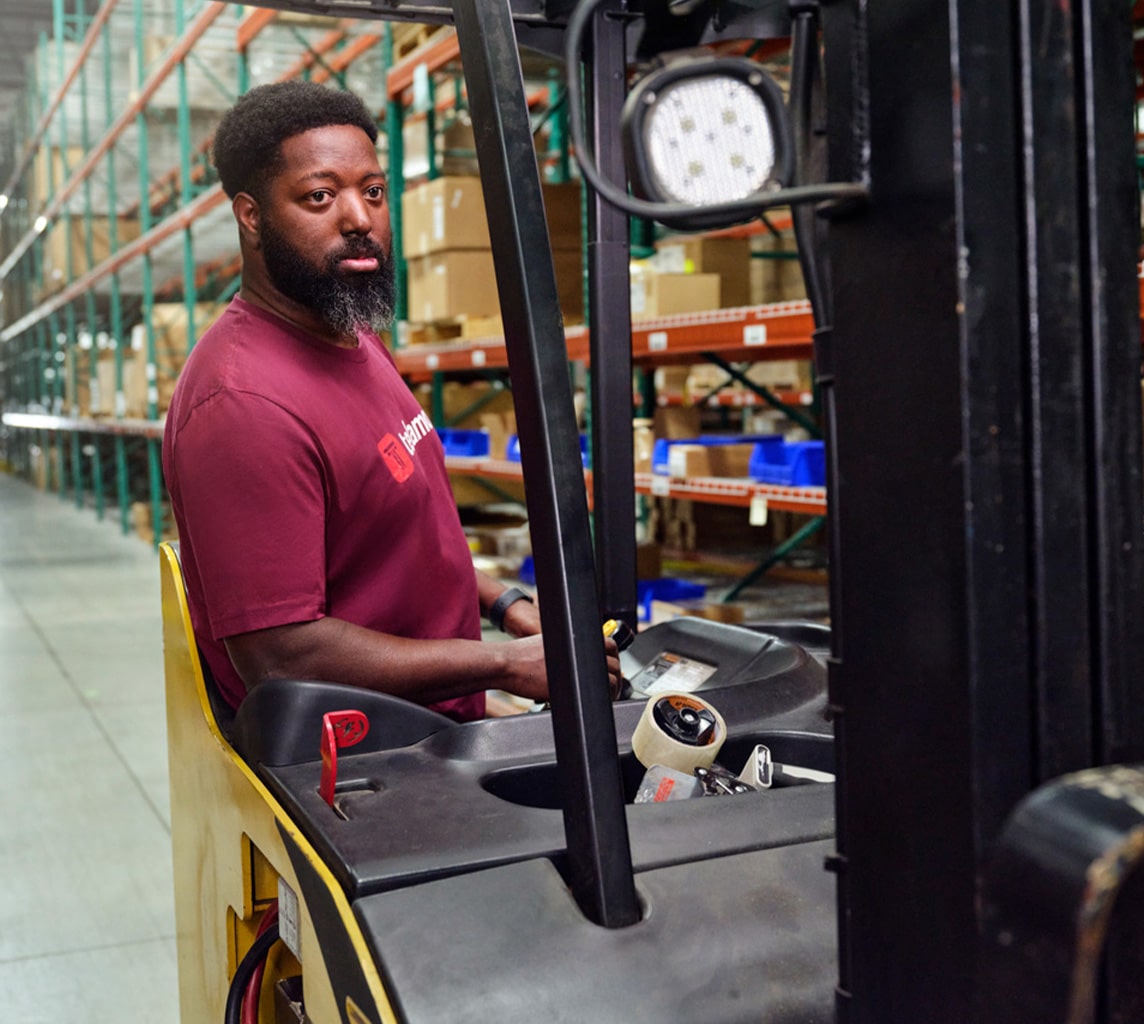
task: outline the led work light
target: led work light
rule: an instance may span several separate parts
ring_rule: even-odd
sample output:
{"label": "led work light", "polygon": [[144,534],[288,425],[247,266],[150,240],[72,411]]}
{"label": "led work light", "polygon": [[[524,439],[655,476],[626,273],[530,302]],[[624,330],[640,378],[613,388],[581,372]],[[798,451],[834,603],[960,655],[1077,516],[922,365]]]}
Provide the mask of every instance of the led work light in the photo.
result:
{"label": "led work light", "polygon": [[700,207],[746,199],[757,193],[780,188],[791,176],[791,145],[788,137],[782,94],[775,82],[756,64],[745,59],[682,55],[651,71],[636,84],[625,101],[621,120],[627,167],[636,193],[649,200]]}
{"label": "led work light", "polygon": [[[863,182],[796,182],[795,131],[780,88],[759,64],[744,57],[720,57],[702,49],[649,47],[656,63],[628,92],[620,119],[626,168],[632,191],[603,174],[584,130],[580,72],[583,40],[588,25],[605,0],[579,0],[568,22],[564,43],[571,142],[584,178],[605,201],[632,216],[653,220],[679,230],[708,230],[752,220],[771,207],[838,201],[865,201],[869,192]],[[649,0],[648,14],[657,15],[656,41],[699,40],[702,4]]]}

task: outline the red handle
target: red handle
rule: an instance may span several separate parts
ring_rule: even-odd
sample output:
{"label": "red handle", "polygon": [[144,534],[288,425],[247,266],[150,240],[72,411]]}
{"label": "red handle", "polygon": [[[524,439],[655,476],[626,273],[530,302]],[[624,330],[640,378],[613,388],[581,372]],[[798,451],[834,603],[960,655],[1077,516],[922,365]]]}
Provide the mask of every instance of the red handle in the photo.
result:
{"label": "red handle", "polygon": [[337,777],[337,749],[356,745],[366,736],[369,730],[368,718],[361,712],[354,709],[327,713],[323,717],[321,744],[320,748],[322,764],[319,793],[323,800],[333,807]]}

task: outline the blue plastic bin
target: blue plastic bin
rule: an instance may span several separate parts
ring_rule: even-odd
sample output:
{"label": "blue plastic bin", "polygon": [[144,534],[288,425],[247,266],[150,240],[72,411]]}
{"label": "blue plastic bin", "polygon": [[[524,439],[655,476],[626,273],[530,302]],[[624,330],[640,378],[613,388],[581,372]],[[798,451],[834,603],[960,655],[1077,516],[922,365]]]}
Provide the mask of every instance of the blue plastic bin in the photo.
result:
{"label": "blue plastic bin", "polygon": [[437,433],[441,440],[446,456],[466,456],[471,457],[488,456],[490,448],[490,440],[487,431],[476,429],[438,428]]}
{"label": "blue plastic bin", "polygon": [[650,621],[652,600],[669,601],[677,601],[701,599],[706,596],[706,587],[701,584],[670,577],[637,581],[637,596],[638,614],[640,621]]}
{"label": "blue plastic bin", "polygon": [[[509,437],[506,447],[506,460],[514,462],[521,462],[520,444],[518,435],[514,434]],[[586,434],[580,434],[580,444],[582,465],[587,467],[588,463],[588,440]]]}
{"label": "blue plastic bin", "polygon": [[764,444],[756,445],[749,466],[751,478],[757,482],[788,486],[825,486],[825,464],[824,441],[814,441],[784,442],[779,446]]}

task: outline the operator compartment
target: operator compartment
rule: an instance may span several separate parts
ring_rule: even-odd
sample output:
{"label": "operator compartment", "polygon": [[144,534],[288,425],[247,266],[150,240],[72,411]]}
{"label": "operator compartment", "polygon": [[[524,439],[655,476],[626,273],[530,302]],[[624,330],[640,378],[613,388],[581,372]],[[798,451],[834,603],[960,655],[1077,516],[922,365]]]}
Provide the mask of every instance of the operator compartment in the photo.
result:
{"label": "operator compartment", "polygon": [[[463,724],[384,695],[324,684],[267,683],[255,689],[237,716],[234,740],[340,884],[404,1021],[530,1022],[577,1007],[577,1019],[634,1024],[768,1020],[824,1024],[834,1021],[834,880],[824,867],[834,847],[834,744],[825,714],[825,668],[798,645],[767,633],[696,620],[672,629],[651,628],[627,649],[638,672],[677,656],[715,668],[688,693],[649,683],[656,692],[613,704],[634,878],[643,918],[624,929],[603,928],[586,918],[570,892],[561,774],[554,751],[550,711]],[[371,723],[363,741],[337,755],[337,784],[325,780],[318,740],[326,713],[360,709]],[[273,725],[280,715],[292,725],[287,735]],[[644,762],[661,755],[676,767]]]}
{"label": "operator compartment", "polygon": [[[318,850],[351,898],[540,856],[564,870],[562,799],[549,711],[458,725],[418,706],[338,686],[344,707],[362,707],[373,729],[366,742],[341,754],[332,806],[319,795],[321,714],[307,715],[264,687],[299,685],[268,683],[253,691],[271,711],[274,724],[244,703],[235,742]],[[833,786],[833,742],[825,714],[825,669],[800,647],[770,635],[702,620],[684,620],[646,630],[624,653],[637,681],[650,676],[671,656],[713,667],[694,693],[717,709],[727,727],[707,785],[712,793],[741,773],[760,745],[778,770],[765,790],[735,793],[732,799],[636,801],[647,773],[632,745],[649,700],[631,699],[613,705],[635,871],[739,852],[827,838],[833,834]],[[654,701],[670,671],[647,683]],[[283,743],[276,722],[287,717],[293,734]],[[277,736],[274,744],[263,743],[258,726]],[[368,706],[379,697],[383,706],[372,715]]]}

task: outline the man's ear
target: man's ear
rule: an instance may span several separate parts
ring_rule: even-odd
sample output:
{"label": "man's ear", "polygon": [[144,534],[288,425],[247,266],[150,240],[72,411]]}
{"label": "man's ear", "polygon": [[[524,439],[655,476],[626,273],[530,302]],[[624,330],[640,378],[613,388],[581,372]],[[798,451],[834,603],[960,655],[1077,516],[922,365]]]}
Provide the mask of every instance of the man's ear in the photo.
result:
{"label": "man's ear", "polygon": [[243,241],[254,248],[258,248],[260,243],[260,209],[257,201],[249,193],[239,192],[232,201],[232,208]]}

